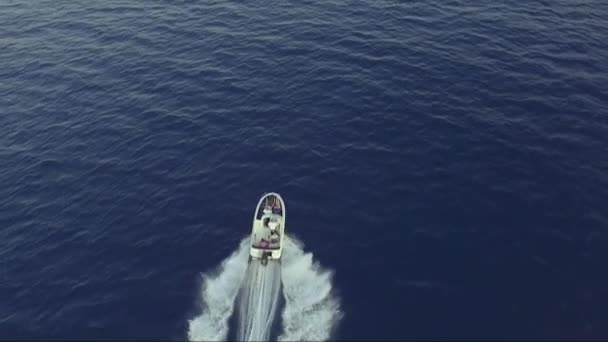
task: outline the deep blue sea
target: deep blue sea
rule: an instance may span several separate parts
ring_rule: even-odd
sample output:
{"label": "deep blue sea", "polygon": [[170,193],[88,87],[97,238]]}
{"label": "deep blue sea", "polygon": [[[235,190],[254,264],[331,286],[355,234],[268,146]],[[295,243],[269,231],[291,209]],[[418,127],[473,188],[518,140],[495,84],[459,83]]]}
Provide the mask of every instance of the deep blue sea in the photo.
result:
{"label": "deep blue sea", "polygon": [[[286,200],[288,234],[301,246],[292,250],[317,278],[300,271],[283,272],[294,296],[305,299],[323,292],[333,303],[329,310],[313,300],[298,307],[283,304],[283,317],[294,331],[329,329],[334,340],[529,339],[608,339],[608,3],[604,0],[504,1],[286,0],[270,1],[0,0],[0,339],[161,340],[204,339],[192,335],[193,321],[228,300],[209,301],[207,290],[219,293],[233,285],[232,277],[210,289],[203,280],[223,275],[222,262],[231,258],[249,233],[256,204],[263,192],[276,191]],[[237,273],[241,265],[238,258],[226,267]]]}

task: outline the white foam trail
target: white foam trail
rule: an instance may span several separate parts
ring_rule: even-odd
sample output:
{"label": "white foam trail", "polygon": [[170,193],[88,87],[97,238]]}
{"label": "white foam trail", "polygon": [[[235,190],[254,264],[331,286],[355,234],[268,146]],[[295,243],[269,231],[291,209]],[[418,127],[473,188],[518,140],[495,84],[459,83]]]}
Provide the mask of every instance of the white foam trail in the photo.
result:
{"label": "white foam trail", "polygon": [[238,326],[237,339],[240,341],[265,341],[269,339],[278,306],[281,282],[281,264],[276,261],[268,261],[267,265],[261,265],[260,260],[252,260],[247,269],[247,271],[238,300]]}
{"label": "white foam trail", "polygon": [[283,265],[282,275],[284,296],[286,301],[282,317],[283,321],[283,332],[278,339],[282,341],[325,341],[330,339],[332,331],[343,316],[338,299],[332,291],[332,272],[324,269],[317,263],[313,261],[312,253],[305,253],[301,242],[286,236],[282,259]]}
{"label": "white foam trail", "polygon": [[[276,287],[277,274],[281,275],[285,305],[282,315],[283,327],[279,340],[288,341],[321,341],[329,339],[334,328],[342,317],[339,301],[333,292],[331,280],[332,272],[323,268],[313,260],[312,253],[304,253],[302,243],[285,235],[281,271],[259,272],[264,266],[257,270],[250,270],[255,276],[247,275],[256,279],[253,284],[258,284],[254,290],[262,295],[250,295],[248,299],[262,301],[257,303],[248,303],[248,312],[254,316],[240,317],[239,324],[240,331],[254,330],[247,328],[241,329],[241,324],[255,326],[255,334],[268,333],[270,329],[266,328],[265,321],[272,325],[277,304],[273,302],[278,296],[273,297],[271,293]],[[219,270],[203,275],[202,297],[203,305],[202,314],[189,321],[189,341],[217,341],[226,340],[228,333],[228,321],[233,311],[235,300],[246,275],[250,239],[246,238],[241,243],[238,250],[221,263]],[[249,337],[256,338],[253,333]]]}
{"label": "white foam trail", "polygon": [[222,341],[226,340],[228,333],[228,321],[233,311],[234,301],[245,274],[249,252],[249,239],[245,239],[241,243],[238,250],[224,260],[218,270],[212,271],[208,274],[203,274],[202,294],[203,310],[201,315],[189,321],[189,329],[188,336],[190,341]]}

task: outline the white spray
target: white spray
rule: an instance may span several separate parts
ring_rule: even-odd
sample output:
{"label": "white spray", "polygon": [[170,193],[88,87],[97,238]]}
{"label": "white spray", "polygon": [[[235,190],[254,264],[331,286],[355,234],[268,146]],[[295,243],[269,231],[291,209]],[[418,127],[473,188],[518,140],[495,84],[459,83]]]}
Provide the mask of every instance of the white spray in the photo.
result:
{"label": "white spray", "polygon": [[237,338],[241,340],[267,340],[276,314],[282,279],[285,306],[282,316],[282,331],[278,340],[292,341],[296,340],[315,341],[329,340],[332,332],[342,316],[339,302],[332,289],[332,273],[313,261],[313,254],[303,252],[302,244],[286,235],[281,263],[270,262],[264,267],[252,261],[250,268],[247,263],[249,252],[249,238],[244,239],[238,250],[223,262],[218,271],[203,275],[202,295],[203,313],[190,321],[188,334],[191,341],[225,341],[228,336],[228,322],[236,305],[238,311]]}
{"label": "white spray", "polygon": [[245,239],[240,244],[239,249],[222,262],[218,270],[209,272],[209,274],[202,274],[202,298],[203,310],[201,315],[189,321],[189,331],[188,333],[190,341],[223,341],[227,339],[228,331],[228,321],[233,312],[234,300],[244,277],[247,266],[247,260],[249,253],[249,239]]}
{"label": "white spray", "polygon": [[262,265],[260,260],[254,259],[248,266],[241,290],[237,299],[238,321],[237,339],[240,341],[264,341],[269,340],[271,331],[275,318],[279,300],[281,281],[281,264],[275,260],[268,261],[267,265]]}

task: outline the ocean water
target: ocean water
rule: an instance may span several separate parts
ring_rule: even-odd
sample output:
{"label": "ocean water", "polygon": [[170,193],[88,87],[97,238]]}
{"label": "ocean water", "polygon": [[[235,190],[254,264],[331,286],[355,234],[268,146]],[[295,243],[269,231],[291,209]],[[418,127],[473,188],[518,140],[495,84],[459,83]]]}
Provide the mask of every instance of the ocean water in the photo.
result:
{"label": "ocean water", "polygon": [[[281,272],[283,290],[276,336],[344,340],[395,339],[608,339],[608,213],[608,2],[599,0],[411,1],[166,1],[0,0],[0,339],[101,339],[190,340],[204,316],[224,308],[246,267],[238,258],[241,243],[248,235],[256,202],[265,191],[278,191],[287,202],[287,230],[294,242],[292,263]],[[202,333],[231,334],[231,318],[221,319]]]}

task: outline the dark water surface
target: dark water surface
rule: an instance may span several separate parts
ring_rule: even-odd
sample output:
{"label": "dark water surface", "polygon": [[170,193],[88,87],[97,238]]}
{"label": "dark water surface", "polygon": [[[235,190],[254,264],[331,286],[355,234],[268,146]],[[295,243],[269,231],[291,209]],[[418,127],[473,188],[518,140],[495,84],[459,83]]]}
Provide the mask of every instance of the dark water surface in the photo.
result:
{"label": "dark water surface", "polygon": [[281,192],[288,208],[288,228],[324,266],[334,271],[333,286],[341,300],[344,316],[333,337],[337,339],[534,338],[608,339],[608,41],[608,2],[601,0],[511,1],[308,1],[21,1],[0,0],[0,339],[187,339],[188,320],[199,313],[200,274],[214,267],[236,249],[249,230],[255,205],[263,191]]}

